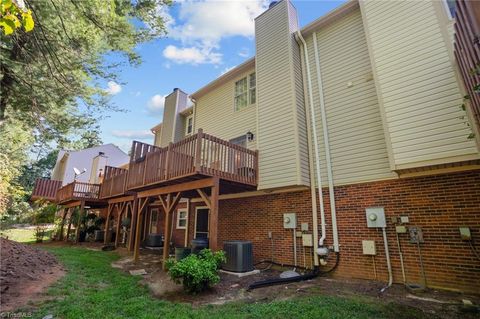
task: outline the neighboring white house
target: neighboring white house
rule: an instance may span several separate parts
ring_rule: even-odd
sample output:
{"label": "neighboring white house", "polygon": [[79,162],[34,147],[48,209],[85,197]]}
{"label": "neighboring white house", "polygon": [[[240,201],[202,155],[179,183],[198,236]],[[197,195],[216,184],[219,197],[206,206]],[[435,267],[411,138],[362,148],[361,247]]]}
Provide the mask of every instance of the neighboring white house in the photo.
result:
{"label": "neighboring white house", "polygon": [[53,169],[51,179],[56,180],[61,180],[63,185],[73,182],[75,175],[74,168],[78,169],[82,174],[78,175],[76,179],[77,181],[93,183],[99,183],[104,171],[104,167],[107,165],[117,167],[121,166],[129,162],[129,156],[123,151],[115,145],[110,143],[77,151],[61,150],[58,155],[56,163]]}

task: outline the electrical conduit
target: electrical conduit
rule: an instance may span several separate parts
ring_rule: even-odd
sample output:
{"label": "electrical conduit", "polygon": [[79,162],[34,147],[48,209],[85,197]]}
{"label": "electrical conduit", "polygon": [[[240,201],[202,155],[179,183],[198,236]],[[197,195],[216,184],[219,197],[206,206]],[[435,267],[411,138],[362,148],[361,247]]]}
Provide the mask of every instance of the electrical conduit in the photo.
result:
{"label": "electrical conduit", "polygon": [[[303,46],[308,92],[308,97],[309,101],[311,122],[306,125],[311,125],[312,129],[314,143],[315,160],[316,176],[318,184],[318,192],[320,205],[321,223],[321,238],[315,244],[316,251],[318,248],[317,244],[322,247],[324,246],[324,241],[326,237],[326,229],[325,218],[324,203],[322,193],[322,186],[321,171],[319,153],[319,145],[315,121],[315,112],[313,103],[312,80],[311,82],[310,66],[308,58],[308,49],[305,41],[300,31],[297,31],[297,37],[301,42]],[[315,226],[318,220],[316,202],[315,194],[312,191],[312,206],[313,216],[314,234],[318,234],[318,230],[315,232]],[[315,188],[315,181],[311,177],[311,187]],[[317,261],[315,265],[319,265]],[[317,260],[318,257],[314,259]]]}

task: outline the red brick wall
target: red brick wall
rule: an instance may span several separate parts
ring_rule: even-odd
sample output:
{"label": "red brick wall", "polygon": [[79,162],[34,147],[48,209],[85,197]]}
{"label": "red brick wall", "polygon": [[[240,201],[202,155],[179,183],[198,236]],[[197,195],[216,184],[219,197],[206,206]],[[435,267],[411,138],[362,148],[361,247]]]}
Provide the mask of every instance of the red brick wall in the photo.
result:
{"label": "red brick wall", "polygon": [[[334,276],[374,279],[373,258],[362,254],[362,240],[375,240],[377,253],[375,260],[379,280],[386,281],[388,277],[385,258],[382,233],[380,229],[370,229],[366,227],[365,207],[384,206],[387,217],[387,233],[394,276],[394,282],[402,282],[400,263],[394,227],[390,218],[394,216],[407,215],[411,221],[406,226],[418,226],[422,228],[425,242],[421,247],[428,286],[476,292],[480,291],[480,262],[473,254],[468,243],[460,240],[458,226],[469,226],[477,248],[480,252],[480,170],[467,172],[401,179],[335,187],[335,192],[340,248],[340,262]],[[292,230],[283,230],[283,213],[296,212],[298,231],[302,222],[308,222],[311,234],[312,224],[310,191],[269,195],[238,199],[224,200],[220,202],[219,224],[219,240],[244,239],[253,241],[255,260],[272,259],[272,240],[267,237],[270,230],[273,235],[273,257],[276,262],[293,263],[293,239]],[[419,259],[416,245],[409,243],[408,234],[400,234],[400,238],[406,271],[407,282],[421,283]],[[324,189],[327,226],[327,246],[332,245],[331,220],[329,209],[328,189]],[[300,265],[304,266],[304,256],[299,242],[297,256]],[[311,255],[307,249],[306,265],[311,262]],[[329,264],[335,259],[332,253]],[[193,228],[193,213],[190,226]]]}

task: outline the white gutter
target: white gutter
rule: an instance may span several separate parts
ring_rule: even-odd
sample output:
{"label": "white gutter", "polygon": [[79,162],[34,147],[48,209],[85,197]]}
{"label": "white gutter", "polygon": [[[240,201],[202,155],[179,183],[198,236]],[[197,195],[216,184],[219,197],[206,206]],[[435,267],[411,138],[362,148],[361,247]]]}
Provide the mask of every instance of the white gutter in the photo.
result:
{"label": "white gutter", "polygon": [[320,101],[320,106],[322,123],[324,142],[326,157],[327,171],[329,192],[330,204],[331,215],[332,221],[332,228],[334,248],[334,252],[339,252],[339,245],[337,224],[336,215],[335,198],[333,180],[333,175],[332,171],[330,150],[328,134],[328,130],[326,116],[324,96],[323,88],[323,84],[321,75],[319,55],[318,53],[317,38],[316,32],[314,32],[312,36],[313,36],[314,51],[316,68],[318,88]]}
{"label": "white gutter", "polygon": [[[319,148],[318,137],[315,122],[315,112],[313,102],[312,82],[311,80],[310,67],[308,57],[308,49],[305,41],[300,31],[297,31],[297,38],[302,42],[303,46],[308,89],[311,123],[306,123],[312,126],[312,130],[314,142],[315,162],[316,171],[316,175],[318,183],[318,192],[320,204],[321,220],[321,237],[318,241],[319,246],[323,247],[324,242],[326,237],[326,230],[325,217],[324,204],[322,192],[321,168],[320,163],[319,152],[320,154]],[[317,235],[318,237],[318,231],[319,230],[315,231],[315,226],[317,223],[318,218],[316,212],[317,214],[316,203],[316,199],[312,195],[312,205],[314,232],[314,236]],[[315,241],[315,249],[317,252],[317,246],[317,241]],[[313,181],[313,187],[315,182],[311,177],[311,185]]]}

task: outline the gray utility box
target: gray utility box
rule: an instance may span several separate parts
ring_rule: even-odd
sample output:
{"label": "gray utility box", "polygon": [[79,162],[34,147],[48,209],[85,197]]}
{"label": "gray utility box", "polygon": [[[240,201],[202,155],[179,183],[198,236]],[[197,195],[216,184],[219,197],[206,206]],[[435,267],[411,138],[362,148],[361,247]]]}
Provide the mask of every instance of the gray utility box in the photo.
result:
{"label": "gray utility box", "polygon": [[248,272],[254,270],[253,259],[253,247],[252,242],[248,241],[225,241],[223,250],[225,251],[226,255],[226,262],[222,266],[223,270],[234,272]]}

